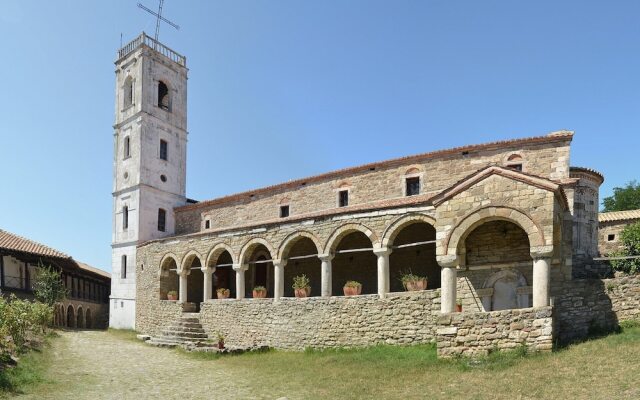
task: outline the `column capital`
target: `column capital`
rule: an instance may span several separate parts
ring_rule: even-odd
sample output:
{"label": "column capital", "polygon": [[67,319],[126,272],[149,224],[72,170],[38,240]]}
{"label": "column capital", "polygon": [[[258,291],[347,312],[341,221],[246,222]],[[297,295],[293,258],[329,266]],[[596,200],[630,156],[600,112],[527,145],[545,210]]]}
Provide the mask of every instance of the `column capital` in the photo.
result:
{"label": "column capital", "polygon": [[204,273],[212,273],[216,271],[216,267],[214,265],[213,267],[209,266],[210,267],[201,267],[200,270]]}
{"label": "column capital", "polygon": [[177,270],[176,271],[179,276],[183,276],[185,277],[191,274],[191,269],[182,268]]}
{"label": "column capital", "polygon": [[374,248],[373,251],[375,255],[380,256],[387,256],[391,254],[392,252],[392,248],[386,247],[382,247],[378,248]]}
{"label": "column capital", "polygon": [[237,272],[243,271],[243,272],[248,270],[249,266],[248,264],[233,264],[232,269]]}
{"label": "column capital", "polygon": [[531,247],[530,252],[531,257],[535,260],[536,259],[538,259],[551,258],[553,254],[554,250],[553,246],[534,246],[536,247]]}
{"label": "column capital", "polygon": [[318,258],[322,261],[324,262],[328,262],[332,261],[333,258],[335,258],[335,254],[327,253],[325,254],[318,254]]}
{"label": "column capital", "polygon": [[283,259],[274,259],[272,262],[275,268],[276,267],[285,267],[288,261],[289,260]]}
{"label": "column capital", "polygon": [[460,256],[455,254],[451,255],[441,255],[436,257],[437,259],[438,264],[443,268],[454,268],[460,265]]}

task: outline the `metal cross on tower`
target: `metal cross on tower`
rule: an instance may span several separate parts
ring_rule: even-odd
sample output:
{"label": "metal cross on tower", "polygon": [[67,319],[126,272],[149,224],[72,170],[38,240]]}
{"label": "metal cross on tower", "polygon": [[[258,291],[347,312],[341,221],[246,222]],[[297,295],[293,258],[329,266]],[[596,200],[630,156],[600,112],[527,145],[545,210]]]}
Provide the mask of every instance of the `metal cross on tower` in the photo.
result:
{"label": "metal cross on tower", "polygon": [[156,43],[158,42],[160,23],[162,21],[168,24],[178,30],[181,28],[178,25],[163,17],[162,16],[162,11],[164,0],[159,0],[159,5],[157,13],[150,9],[146,7],[140,3],[137,4],[138,7],[144,10],[157,18],[155,33],[154,40],[155,38]]}

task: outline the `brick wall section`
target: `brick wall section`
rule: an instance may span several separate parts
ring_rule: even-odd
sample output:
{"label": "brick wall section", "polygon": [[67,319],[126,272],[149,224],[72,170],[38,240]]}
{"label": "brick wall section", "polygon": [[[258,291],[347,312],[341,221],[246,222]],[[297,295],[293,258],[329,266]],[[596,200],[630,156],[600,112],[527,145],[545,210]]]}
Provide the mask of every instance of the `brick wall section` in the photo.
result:
{"label": "brick wall section", "polygon": [[569,177],[569,146],[571,137],[554,137],[550,143],[520,143],[504,146],[498,149],[469,151],[465,156],[462,152],[450,153],[424,160],[416,160],[409,158],[405,161],[396,162],[389,166],[376,167],[374,171],[368,170],[341,174],[303,184],[303,179],[298,186],[280,188],[251,196],[250,192],[240,198],[219,204],[191,206],[176,209],[176,235],[197,232],[204,228],[204,219],[211,220],[211,229],[227,228],[277,219],[280,205],[286,203],[290,205],[291,216],[326,210],[335,209],[337,205],[337,192],[339,188],[349,188],[349,205],[355,205],[404,197],[404,178],[408,172],[417,170],[421,177],[421,193],[438,193],[457,181],[488,165],[505,165],[507,158],[516,152],[524,158],[523,170],[528,173],[554,180],[561,180]]}
{"label": "brick wall section", "polygon": [[210,337],[215,337],[216,331],[225,334],[227,343],[237,345],[247,345],[258,344],[283,349],[303,349],[307,347],[322,348],[345,346],[349,347],[368,346],[385,343],[406,345],[432,342],[434,338],[436,325],[435,321],[439,312],[439,289],[420,292],[391,294],[388,298],[380,299],[375,295],[351,297],[313,298],[300,299],[292,298],[284,298],[277,302],[267,299],[227,300],[216,300],[203,304],[199,320]]}
{"label": "brick wall section", "polygon": [[551,351],[553,346],[553,323],[551,307],[521,309],[472,313],[453,313],[441,315],[437,321],[438,325],[436,337],[438,357],[450,357],[456,355],[474,356],[485,355],[494,350],[505,350],[514,349],[522,345],[533,351]]}

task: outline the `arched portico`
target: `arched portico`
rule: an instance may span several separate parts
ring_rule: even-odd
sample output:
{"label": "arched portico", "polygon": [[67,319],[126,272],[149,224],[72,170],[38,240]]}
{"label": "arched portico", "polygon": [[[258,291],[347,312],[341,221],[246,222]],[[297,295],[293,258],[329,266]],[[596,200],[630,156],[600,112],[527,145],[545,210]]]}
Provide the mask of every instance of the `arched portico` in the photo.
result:
{"label": "arched portico", "polygon": [[[510,207],[485,207],[468,215],[455,225],[438,247],[438,261],[441,266],[442,295],[441,306],[442,312],[451,312],[455,309],[456,299],[457,267],[471,268],[480,261],[489,266],[509,267],[513,262],[521,262],[533,259],[533,307],[547,306],[549,302],[549,280],[550,258],[553,251],[553,243],[547,243],[542,228],[524,212]],[[507,235],[513,235],[513,241],[506,243]],[[476,246],[482,240],[487,243]],[[483,250],[487,254],[481,254]],[[469,253],[470,248],[474,249]]]}
{"label": "arched portico", "polygon": [[182,259],[179,272],[180,280],[180,291],[179,300],[184,303],[185,302],[195,304],[196,310],[199,310],[199,306],[204,298],[204,276],[202,270],[203,263],[202,260],[202,256],[197,252],[191,249]]}
{"label": "arched portico", "polygon": [[[252,291],[254,287],[261,286],[267,289],[267,296],[274,293],[274,285],[273,256],[277,252],[268,241],[262,238],[253,238],[244,244],[240,252],[239,261],[239,265],[235,266],[236,274],[236,297],[240,299],[245,297],[248,292]],[[244,284],[248,276],[249,285]]]}
{"label": "arched portico", "polygon": [[164,255],[160,263],[159,280],[160,280],[159,293],[159,298],[162,300],[167,300],[167,294],[172,291],[179,292],[180,288],[180,279],[178,273],[178,259],[174,254],[171,253]]}
{"label": "arched portico", "polygon": [[77,310],[76,323],[76,328],[81,329],[82,329],[85,327],[84,320],[84,316],[83,309],[80,305]]}
{"label": "arched portico", "polygon": [[72,328],[76,327],[75,313],[73,307],[70,303],[67,308],[66,315],[66,319],[67,321],[66,326],[70,328]]}
{"label": "arched portico", "polygon": [[294,291],[292,285],[294,276],[305,275],[310,279],[311,291],[310,296],[327,295],[322,292],[322,282],[331,276],[326,275],[327,270],[323,272],[321,259],[318,257],[321,250],[321,245],[316,236],[308,232],[302,231],[298,231],[285,238],[278,251],[278,260],[274,263],[275,267],[275,274],[276,286],[281,292],[276,291],[276,297],[280,294],[289,297],[294,296]]}
{"label": "arched portico", "polygon": [[206,259],[206,268],[203,268],[204,278],[204,301],[218,297],[217,292],[218,289],[229,289],[231,297],[235,297],[236,293],[235,286],[235,278],[232,267],[236,262],[234,251],[231,247],[224,243],[217,243],[210,251]]}

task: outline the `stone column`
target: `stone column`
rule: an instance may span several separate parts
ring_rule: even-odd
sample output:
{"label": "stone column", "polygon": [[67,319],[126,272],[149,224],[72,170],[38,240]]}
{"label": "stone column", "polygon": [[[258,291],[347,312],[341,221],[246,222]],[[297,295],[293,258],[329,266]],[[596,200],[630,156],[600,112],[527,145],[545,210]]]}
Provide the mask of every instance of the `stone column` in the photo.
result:
{"label": "stone column", "polygon": [[332,294],[332,260],[335,256],[331,254],[319,254],[318,257],[321,261],[321,297],[330,297]]}
{"label": "stone column", "polygon": [[190,274],[190,270],[188,269],[182,269],[178,271],[177,270],[179,277],[179,294],[178,301],[179,303],[183,303],[187,302],[187,291],[188,275]]}
{"label": "stone column", "polygon": [[438,256],[438,262],[442,268],[441,271],[441,313],[450,313],[455,311],[457,290],[457,268],[459,261],[457,256]]}
{"label": "stone column", "polygon": [[384,298],[389,291],[390,287],[389,268],[389,256],[391,253],[391,249],[387,248],[382,248],[378,249],[374,249],[374,253],[377,257],[377,264],[378,286],[378,294],[380,298]]}
{"label": "stone column", "polygon": [[248,269],[248,264],[236,264],[232,266],[236,273],[236,299],[243,299],[245,296],[245,273]]}
{"label": "stone column", "polygon": [[201,270],[204,276],[203,291],[203,301],[205,302],[212,299],[212,276],[215,271],[215,267],[202,267]]}
{"label": "stone column", "polygon": [[287,262],[286,260],[273,260],[274,270],[274,300],[278,300],[284,296],[284,268]]}
{"label": "stone column", "polygon": [[550,271],[550,263],[551,259],[548,257],[535,257],[533,263],[533,307],[544,307],[549,305],[549,293]]}

